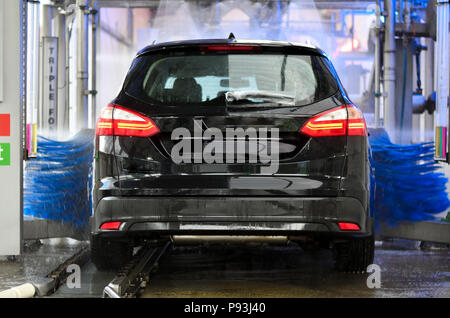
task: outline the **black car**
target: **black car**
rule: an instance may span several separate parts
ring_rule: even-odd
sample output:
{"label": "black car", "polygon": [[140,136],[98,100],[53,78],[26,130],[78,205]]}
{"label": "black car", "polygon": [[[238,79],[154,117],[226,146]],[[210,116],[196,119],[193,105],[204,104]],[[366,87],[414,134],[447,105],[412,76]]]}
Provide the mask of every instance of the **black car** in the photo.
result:
{"label": "black car", "polygon": [[369,207],[371,184],[370,152],[365,121],[361,112],[348,98],[329,59],[323,51],[311,46],[279,41],[239,41],[232,39],[170,42],[148,46],[137,54],[118,97],[103,110],[97,124],[93,228],[91,239],[92,260],[98,268],[116,267],[130,258],[134,247],[146,240],[166,239],[175,235],[216,236],[283,236],[303,246],[314,244],[333,249],[338,271],[363,271],[374,260],[374,222]]}

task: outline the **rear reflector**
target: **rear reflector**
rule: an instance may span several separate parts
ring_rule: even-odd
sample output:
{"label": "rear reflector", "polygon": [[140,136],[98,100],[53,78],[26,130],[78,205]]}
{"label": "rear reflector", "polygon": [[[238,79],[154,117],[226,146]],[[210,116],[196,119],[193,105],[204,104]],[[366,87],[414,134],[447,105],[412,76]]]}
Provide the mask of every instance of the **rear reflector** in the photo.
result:
{"label": "rear reflector", "polygon": [[362,113],[355,105],[344,105],[324,112],[314,117],[307,121],[300,131],[301,132],[312,137],[341,136],[349,135],[356,136],[362,136],[367,135],[365,121]]}
{"label": "rear reflector", "polygon": [[357,224],[353,223],[338,223],[340,230],[352,230],[356,231],[360,230],[360,228]]}
{"label": "rear reflector", "polygon": [[118,230],[120,228],[121,222],[105,222],[107,223],[103,223],[100,228],[102,230]]}
{"label": "rear reflector", "polygon": [[97,122],[96,133],[98,135],[105,135],[145,137],[149,137],[158,133],[159,130],[155,123],[150,119],[138,113],[117,105],[110,105],[102,110],[100,117]]}

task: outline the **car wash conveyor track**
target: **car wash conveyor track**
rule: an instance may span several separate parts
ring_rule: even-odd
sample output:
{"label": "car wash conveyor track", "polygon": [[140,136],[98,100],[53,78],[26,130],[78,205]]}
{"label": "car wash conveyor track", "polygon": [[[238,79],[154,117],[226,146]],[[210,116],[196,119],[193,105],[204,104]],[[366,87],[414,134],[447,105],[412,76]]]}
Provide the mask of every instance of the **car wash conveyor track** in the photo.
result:
{"label": "car wash conveyor track", "polygon": [[157,246],[148,243],[143,246],[133,258],[132,260],[123,267],[109,284],[104,288],[103,295],[104,298],[131,298],[138,297],[141,291],[145,288],[148,281],[150,273],[158,267],[158,262],[161,257],[169,248],[172,243],[170,240],[158,244]]}

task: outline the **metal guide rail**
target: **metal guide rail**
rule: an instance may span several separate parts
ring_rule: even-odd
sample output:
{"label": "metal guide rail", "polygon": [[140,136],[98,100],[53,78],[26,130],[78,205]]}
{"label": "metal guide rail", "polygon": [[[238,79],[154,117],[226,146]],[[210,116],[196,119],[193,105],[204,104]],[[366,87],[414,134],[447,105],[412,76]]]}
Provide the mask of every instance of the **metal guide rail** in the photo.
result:
{"label": "metal guide rail", "polygon": [[139,296],[140,292],[145,288],[148,281],[149,275],[158,265],[159,260],[169,247],[172,244],[170,240],[157,246],[152,246],[147,244],[142,247],[134,258],[121,269],[117,275],[104,289],[103,294],[103,298],[133,298]]}

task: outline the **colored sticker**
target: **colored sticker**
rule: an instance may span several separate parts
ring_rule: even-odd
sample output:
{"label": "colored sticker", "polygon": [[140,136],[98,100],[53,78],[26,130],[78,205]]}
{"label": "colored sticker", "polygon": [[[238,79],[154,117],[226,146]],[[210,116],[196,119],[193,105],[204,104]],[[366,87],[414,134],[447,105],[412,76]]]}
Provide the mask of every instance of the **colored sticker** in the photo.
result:
{"label": "colored sticker", "polygon": [[9,137],[10,135],[10,114],[0,114],[0,136],[5,137]]}
{"label": "colored sticker", "polygon": [[446,160],[447,156],[447,128],[438,126],[437,128],[436,126],[435,139],[435,159],[438,160]]}
{"label": "colored sticker", "polygon": [[10,144],[8,143],[0,143],[0,166],[9,166],[10,164]]}

